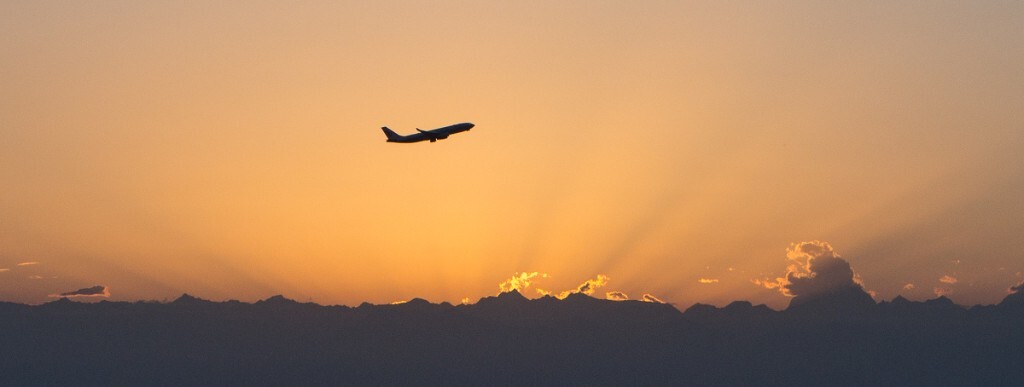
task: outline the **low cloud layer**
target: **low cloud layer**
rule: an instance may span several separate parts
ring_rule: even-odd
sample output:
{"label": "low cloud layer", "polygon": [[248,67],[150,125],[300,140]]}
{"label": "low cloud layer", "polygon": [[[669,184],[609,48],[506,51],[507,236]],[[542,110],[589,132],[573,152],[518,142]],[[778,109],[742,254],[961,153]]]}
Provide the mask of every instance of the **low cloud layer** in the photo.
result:
{"label": "low cloud layer", "polygon": [[665,302],[651,294],[644,294],[641,300],[645,302],[649,302],[658,303],[664,304]]}
{"label": "low cloud layer", "polygon": [[578,286],[575,292],[578,293],[582,293],[588,295],[592,295],[598,287],[602,287],[606,285],[609,279],[609,277],[600,273],[596,278],[588,280],[582,284]]}
{"label": "low cloud layer", "polygon": [[610,278],[603,274],[598,274],[596,278],[589,279],[575,288],[575,289],[563,291],[557,294],[543,289],[537,289],[538,293],[545,295],[550,295],[560,299],[563,299],[574,293],[580,293],[588,295],[592,295],[596,290],[596,289],[607,285]]}
{"label": "low cloud layer", "polygon": [[611,291],[606,293],[606,299],[616,301],[624,301],[629,299],[628,295],[622,292],[618,291]]}
{"label": "low cloud layer", "polygon": [[[610,281],[610,277],[599,273],[596,277],[589,279],[577,286],[571,289],[558,292],[546,290],[538,287],[534,287],[536,293],[542,296],[551,296],[560,299],[564,299],[573,294],[582,294],[593,297],[598,289],[608,285]],[[522,293],[528,288],[536,284],[537,280],[550,278],[550,275],[540,272],[518,272],[509,279],[499,284],[502,293],[508,292],[516,290]],[[609,291],[605,293],[605,299],[616,301],[623,301],[631,299],[626,293],[619,291]],[[650,302],[665,303],[653,295],[648,294],[644,294],[640,301]]]}
{"label": "low cloud layer", "polygon": [[763,279],[752,279],[750,282],[760,287],[763,287],[767,289],[779,289],[784,278],[777,278],[776,280],[772,280],[767,278]]}
{"label": "low cloud layer", "polygon": [[50,295],[50,297],[68,297],[72,298],[77,297],[110,297],[109,289],[106,286],[98,285],[92,287],[79,289],[78,290],[62,293],[55,295]]}
{"label": "low cloud layer", "polygon": [[537,272],[525,272],[519,273],[517,272],[509,279],[499,284],[500,292],[503,293],[510,292],[513,290],[519,291],[521,293],[532,284],[531,283],[537,279],[542,278],[547,278],[549,274]]}
{"label": "low cloud layer", "polygon": [[1022,281],[1022,282],[1016,285],[1012,286],[1008,289],[1011,293],[1015,293],[1020,292],[1023,288],[1024,290],[1024,281]]}
{"label": "low cloud layer", "polygon": [[948,275],[943,275],[938,281],[946,284],[955,284],[958,282],[958,278]]}

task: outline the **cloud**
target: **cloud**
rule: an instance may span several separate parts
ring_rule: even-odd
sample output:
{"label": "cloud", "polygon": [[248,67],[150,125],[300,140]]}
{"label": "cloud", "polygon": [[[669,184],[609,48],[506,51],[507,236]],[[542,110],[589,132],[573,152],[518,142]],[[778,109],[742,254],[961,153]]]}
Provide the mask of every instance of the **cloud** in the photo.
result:
{"label": "cloud", "polygon": [[[593,296],[597,289],[606,286],[610,280],[609,276],[602,274],[598,274],[595,278],[589,279],[572,289],[559,292],[555,292],[540,288],[536,288],[535,291],[542,296],[551,296],[560,299],[564,299],[572,294],[578,293]],[[522,292],[529,287],[537,280],[543,278],[549,278],[549,274],[538,272],[518,272],[509,279],[498,285],[502,293],[509,292],[515,290]],[[619,301],[629,299],[627,294],[617,291],[614,291],[605,293],[606,299]],[[653,302],[662,302],[659,300]]]}
{"label": "cloud", "polygon": [[956,284],[959,280],[955,277],[953,277],[948,275],[944,275],[938,280],[941,282],[947,284]]}
{"label": "cloud", "polygon": [[470,303],[470,301],[469,297],[465,297],[461,299],[461,304],[466,305]]}
{"label": "cloud", "polygon": [[912,283],[908,283],[903,286],[904,291],[905,290],[913,290],[915,287],[916,286]]}
{"label": "cloud", "polygon": [[503,293],[510,292],[514,290],[521,292],[530,286],[531,282],[538,278],[549,278],[548,274],[536,272],[523,272],[521,273],[517,272],[509,279],[499,284],[500,292]]}
{"label": "cloud", "polygon": [[605,286],[610,278],[607,276],[599,273],[595,279],[589,279],[574,289],[560,292],[557,295],[552,292],[542,289],[537,289],[537,292],[542,295],[550,295],[559,299],[563,299],[574,293],[580,293],[588,295],[592,295],[597,288]]}
{"label": "cloud", "polygon": [[654,296],[650,294],[644,294],[642,297],[642,301],[647,302],[660,303],[664,304],[665,302]]}
{"label": "cloud", "polygon": [[109,297],[110,295],[109,288],[101,285],[97,285],[92,287],[79,289],[74,291],[62,293],[55,295],[50,295],[50,297]]}
{"label": "cloud", "polygon": [[38,280],[43,278],[42,276],[36,275],[32,275],[27,277],[30,279]]}
{"label": "cloud", "polygon": [[6,272],[10,270],[9,268],[0,268],[0,272]]}
{"label": "cloud", "polygon": [[784,280],[784,278],[778,278],[774,280],[767,278],[763,279],[752,279],[751,282],[756,285],[768,289],[777,289],[781,287],[781,280]]}
{"label": "cloud", "polygon": [[622,301],[627,300],[630,298],[625,293],[618,291],[611,291],[606,293],[606,299],[616,301]]}
{"label": "cloud", "polygon": [[933,293],[937,296],[946,296],[954,294],[954,290],[950,288],[936,287],[933,288]]}
{"label": "cloud", "polygon": [[38,262],[33,261],[29,261],[27,262],[22,262],[17,264],[17,266],[26,266],[37,265],[40,263]]}
{"label": "cloud", "polygon": [[1024,290],[1024,281],[1022,281],[1022,282],[1016,285],[1012,286],[1008,289],[1010,293],[1015,293],[1020,292],[1023,288]]}
{"label": "cloud", "polygon": [[850,288],[862,288],[848,261],[842,258],[837,254],[829,243],[815,240],[807,242],[794,243],[787,250],[787,257],[791,262],[784,278],[777,279],[781,292],[786,295],[795,297],[804,296],[812,297],[818,295],[827,294]]}
{"label": "cloud", "polygon": [[587,281],[577,287],[576,293],[582,293],[588,295],[592,295],[597,288],[605,286],[609,280],[608,276],[602,274],[598,274],[596,278],[587,280]]}
{"label": "cloud", "polygon": [[697,281],[702,284],[709,284],[718,283],[719,281],[719,279],[711,279],[705,278],[701,278]]}

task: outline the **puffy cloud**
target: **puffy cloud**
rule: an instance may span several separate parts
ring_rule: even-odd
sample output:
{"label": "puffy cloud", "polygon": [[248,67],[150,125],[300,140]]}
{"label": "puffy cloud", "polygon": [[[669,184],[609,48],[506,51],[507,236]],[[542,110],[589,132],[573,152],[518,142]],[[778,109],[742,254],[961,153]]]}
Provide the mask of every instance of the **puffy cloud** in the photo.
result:
{"label": "puffy cloud", "polygon": [[549,274],[536,272],[524,272],[520,273],[516,272],[510,279],[499,284],[500,292],[503,293],[510,292],[514,290],[521,292],[530,286],[531,282],[538,278],[547,278]]}
{"label": "puffy cloud", "polygon": [[958,281],[958,279],[949,275],[944,275],[938,280],[941,282],[947,284],[956,284]]}
{"label": "puffy cloud", "polygon": [[50,297],[109,297],[110,295],[109,288],[101,285],[97,285],[92,287],[79,289],[74,291],[62,293],[55,295],[50,295]]}
{"label": "puffy cloud", "polygon": [[903,286],[904,291],[905,290],[913,290],[915,287],[916,286],[912,283],[908,283]]}
{"label": "puffy cloud", "polygon": [[17,264],[17,266],[28,266],[35,265],[39,264],[39,262],[31,261],[27,261],[29,262],[22,262]]}
{"label": "puffy cloud", "polygon": [[595,279],[589,279],[574,289],[560,292],[557,295],[552,292],[542,289],[537,289],[537,292],[542,295],[550,295],[560,299],[563,299],[574,293],[580,293],[588,295],[592,295],[597,288],[605,286],[610,278],[607,276],[599,273]]}
{"label": "puffy cloud", "polygon": [[1022,281],[1022,282],[1016,285],[1012,286],[1008,289],[1011,293],[1015,293],[1020,292],[1023,288],[1024,290],[1024,281]]}
{"label": "puffy cloud", "polygon": [[[598,289],[607,285],[611,278],[603,274],[598,274],[595,278],[589,279],[572,289],[559,292],[555,292],[536,287],[534,291],[543,296],[552,296],[560,299],[564,299],[572,294],[579,293],[592,296],[596,293]],[[498,285],[502,293],[517,290],[522,292],[539,279],[544,278],[549,278],[549,274],[538,272],[518,272],[512,277]],[[624,293],[618,291],[606,292],[606,298],[612,300],[625,300],[629,297]]]}
{"label": "puffy cloud", "polygon": [[641,300],[645,302],[661,303],[664,304],[665,302],[654,296],[650,294],[644,294]]}
{"label": "puffy cloud", "polygon": [[719,281],[719,279],[711,279],[705,278],[701,278],[697,281],[702,284],[709,284],[718,283]]}
{"label": "puffy cloud", "polygon": [[606,299],[616,301],[620,301],[629,300],[628,295],[622,292],[618,291],[611,291],[606,293]]}
{"label": "puffy cloud", "polygon": [[467,297],[463,297],[461,301],[461,304],[466,305],[470,303],[470,299]]}
{"label": "puffy cloud", "polygon": [[794,243],[787,250],[787,257],[791,262],[785,277],[778,279],[779,288],[784,294],[795,297],[827,294],[850,288],[862,288],[849,263],[838,255],[828,242],[814,241]]}
{"label": "puffy cloud", "polygon": [[610,278],[607,275],[599,274],[596,278],[588,280],[576,288],[576,293],[582,293],[588,295],[592,295],[596,289],[596,288],[605,286]]}
{"label": "puffy cloud", "polygon": [[750,281],[757,286],[763,287],[767,289],[777,289],[781,287],[781,282],[785,278],[778,278],[774,280],[767,278],[763,279],[754,279]]}

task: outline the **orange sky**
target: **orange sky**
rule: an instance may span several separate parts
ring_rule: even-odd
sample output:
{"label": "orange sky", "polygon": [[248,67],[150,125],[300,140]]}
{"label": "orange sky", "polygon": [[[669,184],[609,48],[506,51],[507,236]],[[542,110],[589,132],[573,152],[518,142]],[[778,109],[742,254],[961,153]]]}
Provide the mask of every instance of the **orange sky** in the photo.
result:
{"label": "orange sky", "polygon": [[[940,292],[963,304],[997,302],[1024,272],[1024,6],[1018,2],[793,3],[699,2],[272,2],[107,2],[93,3],[2,2],[0,10],[0,300],[40,303],[53,294],[101,284],[110,288],[111,300],[166,299],[186,292],[209,299],[255,300],[276,294],[328,304],[382,303],[419,297],[438,302],[491,295],[516,272],[548,273],[533,285],[557,293],[606,274],[609,282],[595,294],[616,290],[638,299],[645,292],[681,306],[745,299],[783,308],[788,298],[751,281],[784,275],[791,242],[827,240],[880,298],[928,299]],[[380,125],[405,133],[466,121],[477,128],[437,143],[385,144]]]}

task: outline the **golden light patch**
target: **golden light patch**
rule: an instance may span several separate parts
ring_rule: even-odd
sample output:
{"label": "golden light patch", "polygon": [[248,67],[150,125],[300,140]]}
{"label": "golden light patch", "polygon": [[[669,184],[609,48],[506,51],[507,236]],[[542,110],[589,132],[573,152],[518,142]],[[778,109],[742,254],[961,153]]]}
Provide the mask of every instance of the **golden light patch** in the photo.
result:
{"label": "golden light patch", "polygon": [[665,303],[665,302],[651,294],[644,294],[642,297],[642,301],[646,302],[659,303]]}
{"label": "golden light patch", "polygon": [[530,285],[535,279],[542,278],[547,278],[550,276],[546,273],[534,272],[523,272],[521,273],[517,272],[509,279],[499,284],[500,291],[501,293],[510,292],[514,290],[521,292],[530,286]]}
{"label": "golden light patch", "polygon": [[606,292],[606,299],[616,301],[624,301],[629,299],[627,294],[624,293],[619,291],[609,291],[611,292]]}
{"label": "golden light patch", "polygon": [[592,295],[596,290],[597,288],[605,286],[610,278],[603,274],[598,274],[597,277],[588,280],[578,286],[574,289],[562,291],[556,295],[552,292],[542,289],[537,289],[537,292],[543,295],[551,295],[559,299],[563,299],[574,293],[580,293],[588,295]]}

